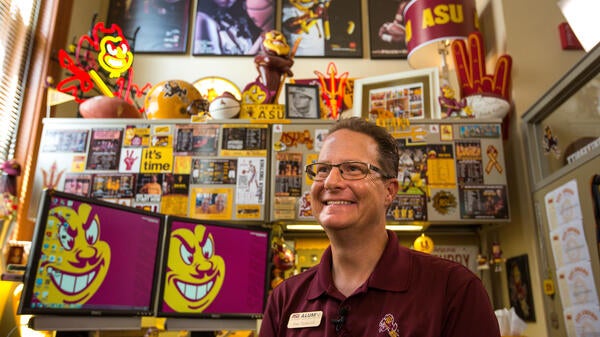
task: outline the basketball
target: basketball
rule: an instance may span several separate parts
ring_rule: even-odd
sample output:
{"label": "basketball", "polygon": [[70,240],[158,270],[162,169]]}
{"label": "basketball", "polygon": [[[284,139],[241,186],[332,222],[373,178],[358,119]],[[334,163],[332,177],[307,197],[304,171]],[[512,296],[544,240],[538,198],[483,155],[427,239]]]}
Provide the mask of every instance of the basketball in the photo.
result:
{"label": "basketball", "polygon": [[210,115],[215,119],[227,119],[236,117],[239,113],[240,109],[240,103],[233,95],[226,91],[225,93],[217,97],[210,103],[209,110]]}

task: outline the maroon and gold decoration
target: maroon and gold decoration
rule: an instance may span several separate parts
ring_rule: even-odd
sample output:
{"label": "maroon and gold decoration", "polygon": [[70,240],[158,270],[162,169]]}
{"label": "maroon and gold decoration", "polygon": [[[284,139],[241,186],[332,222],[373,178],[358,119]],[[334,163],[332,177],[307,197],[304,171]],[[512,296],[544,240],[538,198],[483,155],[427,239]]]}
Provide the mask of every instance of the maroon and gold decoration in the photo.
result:
{"label": "maroon and gold decoration", "polygon": [[428,236],[427,236],[423,233],[418,237],[416,238],[413,244],[413,249],[422,252],[429,254],[433,253],[434,247],[434,243],[432,239]]}
{"label": "maroon and gold decoration", "polygon": [[413,1],[406,6],[404,14],[405,18],[406,40],[408,51],[408,61],[412,68],[418,69],[441,65],[439,55],[441,51],[439,43],[445,43],[449,41],[463,39],[477,28],[477,12],[474,0],[421,0]]}
{"label": "maroon and gold decoration", "polygon": [[494,272],[501,272],[502,270],[502,264],[506,261],[503,257],[503,253],[500,245],[498,242],[494,242],[492,245],[491,259],[490,259],[489,263],[494,266]]}
{"label": "maroon and gold decoration", "polygon": [[272,247],[273,251],[273,256],[272,261],[275,267],[276,268],[282,271],[285,271],[293,268],[295,260],[294,253],[286,245],[282,235],[281,235],[274,238]]}
{"label": "maroon and gold decoration", "polygon": [[271,278],[271,289],[275,288],[278,285],[284,280],[284,272],[293,268],[295,264],[295,255],[293,251],[287,247],[287,245],[283,236],[283,227],[279,224],[273,225],[271,248],[272,260],[273,266]]}
{"label": "maroon and gold decoration", "polygon": [[[141,99],[151,86],[150,82],[140,86],[133,81],[134,73],[132,66],[133,62],[133,51],[127,39],[118,25],[114,24],[107,27],[103,22],[99,22],[92,26],[90,35],[84,35],[80,37],[77,43],[70,46],[68,51],[60,49],[57,56],[60,66],[66,70],[67,74],[65,78],[57,84],[56,90],[74,97],[76,102],[82,103],[92,97],[100,95],[108,97],[118,97],[125,103],[133,105],[139,112],[140,117],[144,111],[143,106],[137,100]],[[95,117],[114,117],[114,112],[110,111],[107,116],[103,116],[103,111],[90,112],[90,108],[104,108],[108,105],[118,105],[123,106],[121,101],[110,102],[106,100],[101,103],[94,103],[86,107],[86,116]],[[128,106],[123,111],[130,110]]]}
{"label": "maroon and gold decoration", "polygon": [[258,119],[265,121],[273,120],[277,121],[285,118],[285,110],[283,105],[278,104],[279,95],[287,77],[293,76],[291,69],[294,62],[293,58],[297,49],[300,39],[291,49],[285,36],[280,32],[276,30],[272,30],[262,34],[263,40],[261,47],[261,51],[254,59],[258,75],[255,81],[249,83],[243,88],[240,115],[241,118]]}
{"label": "maroon and gold decoration", "polygon": [[318,77],[314,79],[296,79],[292,82],[299,84],[314,85],[319,85],[321,100],[321,119],[328,119],[337,120],[342,112],[343,111],[352,107],[353,105],[347,106],[346,102],[352,102],[352,97],[346,99],[349,92],[346,87],[353,85],[352,84],[348,77],[349,73],[347,71],[340,74],[335,63],[331,61],[328,65],[325,74],[315,69],[314,73]]}
{"label": "maroon and gold decoration", "polygon": [[152,87],[145,97],[145,111],[148,119],[184,119],[197,114],[208,110],[208,102],[202,96],[198,90],[191,83],[181,80],[167,80],[159,83]]}
{"label": "maroon and gold decoration", "polygon": [[494,72],[489,75],[486,71],[486,67],[485,52],[483,38],[480,32],[471,32],[468,37],[468,41],[458,40],[453,41],[451,47],[455,62],[461,97],[465,98],[475,117],[478,118],[505,118],[511,109],[511,78],[512,58],[508,55],[501,55],[496,62]]}
{"label": "maroon and gold decoration", "polygon": [[405,8],[406,36],[406,41],[408,52],[408,61],[411,66],[416,69],[439,67],[440,85],[440,94],[437,98],[441,108],[441,118],[467,118],[474,117],[473,112],[466,99],[458,97],[451,85],[452,82],[449,77],[451,65],[446,59],[450,51],[450,44],[454,41],[461,41],[466,39],[470,34],[478,29],[478,17],[474,0],[425,0],[421,1],[411,1]]}
{"label": "maroon and gold decoration", "polygon": [[261,47],[261,52],[254,58],[256,67],[259,74],[255,82],[248,84],[244,90],[244,93],[252,89],[252,97],[258,98],[256,101],[250,102],[256,104],[271,104],[276,103],[277,96],[281,89],[282,84],[287,76],[293,76],[292,70],[294,50],[290,50],[290,47],[284,35],[280,31],[273,30],[263,34],[263,41]]}

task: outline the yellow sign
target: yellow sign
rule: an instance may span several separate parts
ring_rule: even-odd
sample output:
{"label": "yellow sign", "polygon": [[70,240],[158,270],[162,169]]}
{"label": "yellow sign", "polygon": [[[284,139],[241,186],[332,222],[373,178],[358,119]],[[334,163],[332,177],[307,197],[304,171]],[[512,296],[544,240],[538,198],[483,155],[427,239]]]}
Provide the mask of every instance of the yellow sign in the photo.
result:
{"label": "yellow sign", "polygon": [[289,123],[289,120],[285,120],[285,112],[284,105],[278,104],[242,104],[240,112],[240,118],[245,119],[257,120],[261,122],[268,123]]}
{"label": "yellow sign", "polygon": [[171,173],[173,169],[173,148],[169,147],[151,147],[143,149],[140,170],[141,173]]}
{"label": "yellow sign", "polygon": [[48,88],[47,95],[47,104],[48,106],[52,106],[57,105],[75,100],[75,97],[71,95],[63,93],[53,88]]}
{"label": "yellow sign", "polygon": [[259,219],[261,214],[261,205],[236,205],[236,217],[240,219]]}

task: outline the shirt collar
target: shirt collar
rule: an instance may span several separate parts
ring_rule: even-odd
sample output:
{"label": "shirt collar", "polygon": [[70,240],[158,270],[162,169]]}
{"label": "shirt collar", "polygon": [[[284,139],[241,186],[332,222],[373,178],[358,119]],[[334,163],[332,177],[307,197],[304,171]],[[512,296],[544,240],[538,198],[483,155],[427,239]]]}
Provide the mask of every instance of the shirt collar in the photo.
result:
{"label": "shirt collar", "polygon": [[[410,255],[406,248],[400,247],[397,235],[392,231],[388,231],[388,241],[383,253],[374,270],[367,282],[368,287],[391,291],[405,291],[409,288],[410,280],[411,261]],[[316,267],[317,271],[312,281],[308,294],[308,299],[312,300],[333,289],[331,270],[332,262],[331,247],[328,247],[322,255],[320,264]]]}

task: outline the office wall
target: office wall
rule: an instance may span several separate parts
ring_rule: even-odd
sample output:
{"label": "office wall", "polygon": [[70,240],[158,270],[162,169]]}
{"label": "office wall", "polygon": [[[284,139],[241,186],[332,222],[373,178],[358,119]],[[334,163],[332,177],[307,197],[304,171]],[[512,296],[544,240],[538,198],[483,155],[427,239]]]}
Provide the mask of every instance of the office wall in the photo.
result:
{"label": "office wall", "polygon": [[[512,178],[509,188],[513,221],[509,224],[492,228],[486,233],[489,240],[499,240],[505,257],[529,254],[537,322],[529,324],[525,334],[529,336],[546,336],[547,313],[543,313],[540,271],[538,269],[537,239],[528,180],[527,161],[522,144],[520,116],[538,99],[576,62],[584,55],[582,51],[561,51],[557,25],[564,20],[555,1],[541,0],[477,0],[477,6],[486,21],[482,23],[491,34],[494,41],[488,41],[492,58],[488,63],[488,69],[495,63],[492,56],[507,53],[513,57],[513,97],[515,108],[510,120],[509,138],[505,145],[506,158],[513,158],[506,163],[508,175]],[[137,55],[134,62],[135,82],[140,83],[150,82],[155,83],[169,79],[180,79],[192,82],[202,77],[215,75],[228,78],[241,87],[255,79],[256,73],[252,57],[194,57],[189,53],[185,55]],[[368,56],[368,42],[365,38],[364,58],[355,59],[297,58],[293,70],[297,78],[314,77],[314,70],[324,71],[329,61],[335,61],[340,72],[348,71],[351,77],[365,77],[410,70],[407,62],[400,60],[371,60]],[[101,20],[105,19],[109,0],[76,1],[70,25],[70,36],[79,36],[88,31],[93,13],[98,12]],[[504,304],[508,306],[506,279],[504,272],[496,278],[501,284]],[[363,35],[368,33],[366,9],[367,0],[363,0]],[[66,115],[74,113],[72,106],[69,111],[63,111]]]}

